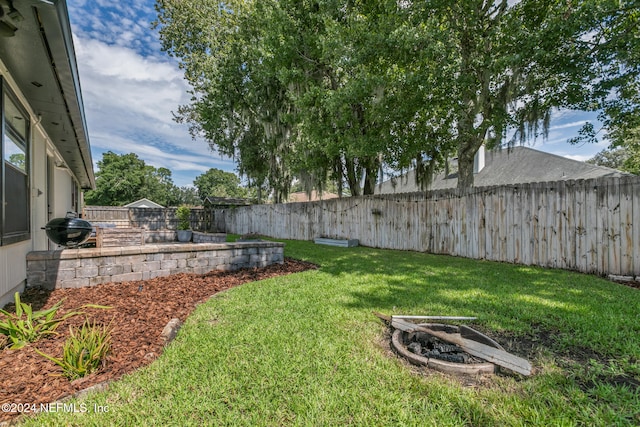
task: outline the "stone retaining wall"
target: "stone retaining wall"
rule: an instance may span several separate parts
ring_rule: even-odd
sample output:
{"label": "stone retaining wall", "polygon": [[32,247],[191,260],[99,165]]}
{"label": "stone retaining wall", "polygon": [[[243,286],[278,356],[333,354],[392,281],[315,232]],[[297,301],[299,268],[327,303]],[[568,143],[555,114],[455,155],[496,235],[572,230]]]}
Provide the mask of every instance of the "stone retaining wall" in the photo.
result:
{"label": "stone retaining wall", "polygon": [[[155,230],[151,231],[149,230],[145,230],[143,235],[144,237],[145,244],[162,243],[177,242],[177,232],[173,230]],[[119,246],[124,246],[123,244]]]}
{"label": "stone retaining wall", "polygon": [[192,240],[195,243],[224,243],[226,240],[226,233],[205,233],[201,232],[193,231]]}
{"label": "stone retaining wall", "polygon": [[55,251],[40,251],[30,252],[27,256],[27,287],[41,286],[49,289],[58,288],[71,288],[98,285],[103,283],[141,280],[181,273],[204,274],[213,270],[234,270],[242,268],[261,267],[284,261],[284,244],[275,242],[249,242],[245,243],[230,243],[216,244],[212,243],[164,244],[124,247],[77,249],[67,249]]}
{"label": "stone retaining wall", "polygon": [[[177,241],[177,232],[174,230],[147,230],[143,228],[123,228],[98,226],[96,231],[95,242],[96,248],[104,247],[137,246],[158,243],[168,243]],[[226,233],[207,233],[193,231],[193,243],[224,243],[226,240]]]}

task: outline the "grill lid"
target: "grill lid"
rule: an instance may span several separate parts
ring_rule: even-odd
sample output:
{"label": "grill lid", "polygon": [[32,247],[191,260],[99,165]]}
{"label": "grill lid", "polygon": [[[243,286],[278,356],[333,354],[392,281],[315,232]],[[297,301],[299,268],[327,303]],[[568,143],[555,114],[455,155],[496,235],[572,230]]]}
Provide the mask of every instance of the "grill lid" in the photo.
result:
{"label": "grill lid", "polygon": [[59,245],[70,247],[77,246],[85,242],[90,237],[92,230],[92,225],[87,221],[82,219],[66,217],[68,218],[55,218],[49,221],[44,228],[50,240]]}

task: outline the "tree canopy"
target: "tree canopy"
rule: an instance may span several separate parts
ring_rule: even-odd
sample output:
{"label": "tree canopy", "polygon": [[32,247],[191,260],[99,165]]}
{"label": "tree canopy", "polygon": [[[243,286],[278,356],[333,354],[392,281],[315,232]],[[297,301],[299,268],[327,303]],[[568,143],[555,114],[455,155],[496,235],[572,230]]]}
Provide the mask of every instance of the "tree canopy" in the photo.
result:
{"label": "tree canopy", "polygon": [[248,189],[242,186],[240,178],[235,173],[227,172],[215,168],[211,168],[206,173],[202,174],[195,178],[194,182],[199,198],[203,201],[207,196],[218,197],[243,198],[248,196]]}
{"label": "tree canopy", "polygon": [[173,183],[171,170],[164,168],[158,168],[148,165],[134,153],[120,155],[110,151],[103,154],[102,158],[98,163],[98,170],[96,174],[96,189],[85,193],[85,201],[88,205],[121,206],[143,198],[147,198],[165,206],[189,205],[191,206],[200,205],[207,196],[226,197],[249,197],[255,194],[241,184],[241,180],[236,174],[213,168],[195,178],[193,182],[195,187],[184,186],[179,188]]}
{"label": "tree canopy", "polygon": [[[372,194],[380,170],[401,170],[415,166],[423,183],[452,156],[458,157],[460,189],[473,186],[473,157],[481,145],[512,144],[545,135],[552,112],[562,108],[603,111],[605,125],[615,140],[624,140],[640,123],[638,67],[640,56],[637,3],[600,0],[569,2],[557,0],[486,1],[476,0],[435,0],[427,2],[381,0],[370,2],[335,0],[263,0],[257,1],[157,0],[158,26],[164,50],[178,58],[192,89],[191,103],[178,108],[177,119],[190,123],[193,134],[203,135],[213,149],[236,158],[240,170],[255,187],[273,190],[276,202],[285,198],[294,179],[300,180],[308,188],[322,189],[328,181],[336,181],[340,194],[344,184],[352,195]],[[582,135],[591,136],[591,129],[586,126]]]}
{"label": "tree canopy", "polygon": [[120,155],[110,151],[103,153],[102,159],[98,161],[98,170],[96,174],[96,189],[85,193],[85,201],[88,205],[119,206],[133,202],[142,198],[147,198],[165,206],[171,205],[179,202],[175,187],[173,183],[170,170],[166,168],[158,168],[148,165],[134,153]]}
{"label": "tree canopy", "polygon": [[[637,142],[628,146],[618,147],[611,149],[606,149],[599,152],[592,158],[586,161],[588,163],[607,167],[638,175],[640,175],[640,142]],[[635,141],[640,141],[640,135],[638,135],[638,139]]]}

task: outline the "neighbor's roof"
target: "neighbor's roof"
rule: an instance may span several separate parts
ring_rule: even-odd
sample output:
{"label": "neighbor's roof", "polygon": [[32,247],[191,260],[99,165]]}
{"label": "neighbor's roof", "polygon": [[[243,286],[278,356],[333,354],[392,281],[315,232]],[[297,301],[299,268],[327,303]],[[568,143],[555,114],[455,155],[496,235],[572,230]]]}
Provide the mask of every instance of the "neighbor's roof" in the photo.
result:
{"label": "neighbor's roof", "polygon": [[17,28],[12,37],[0,36],[0,58],[24,95],[53,143],[79,182],[83,189],[95,188],[95,179],[74,48],[66,1],[62,0],[21,0],[8,3],[14,7],[8,14],[6,10],[2,21]]}
{"label": "neighbor's roof", "polygon": [[[625,176],[629,174],[610,168],[598,166],[525,147],[514,147],[509,149],[489,150],[485,152],[485,167],[474,175],[474,186],[478,187],[553,181],[587,179],[591,178]],[[396,193],[421,191],[415,180],[415,171],[411,170],[406,174],[394,180],[386,181],[376,186],[376,194]],[[457,187],[457,167],[455,161],[452,168],[456,171],[448,174],[442,173],[436,175],[428,189],[431,190],[448,189]],[[395,189],[392,182],[395,181]]]}
{"label": "neighbor's roof", "polygon": [[124,207],[145,208],[163,208],[165,207],[161,205],[146,198],[141,199],[128,204],[124,205]]}
{"label": "neighbor's roof", "polygon": [[312,190],[311,194],[307,194],[306,192],[294,192],[289,195],[289,202],[303,202],[325,200],[337,198],[340,197],[336,194],[329,192],[318,193],[316,190]]}

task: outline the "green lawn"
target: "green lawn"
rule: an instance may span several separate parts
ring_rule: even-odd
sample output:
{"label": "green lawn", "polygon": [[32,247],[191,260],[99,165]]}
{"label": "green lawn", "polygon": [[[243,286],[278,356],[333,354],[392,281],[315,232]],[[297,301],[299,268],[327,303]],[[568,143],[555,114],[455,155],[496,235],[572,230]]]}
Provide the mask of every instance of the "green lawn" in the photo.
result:
{"label": "green lawn", "polygon": [[[336,248],[288,240],[285,255],[318,263],[320,269],[244,285],[215,296],[192,313],[175,340],[155,363],[113,384],[109,390],[76,402],[89,408],[86,413],[48,414],[28,421],[26,425],[194,425],[305,425],[513,426],[640,425],[640,390],[633,385],[619,385],[640,381],[640,291],[591,276],[562,271],[417,253],[363,248]],[[497,339],[528,342],[527,352],[536,373],[531,377],[503,375],[473,381],[412,368],[388,351],[388,329],[372,314],[373,310],[388,313],[478,316],[474,326]],[[94,404],[109,412],[93,412]]]}

